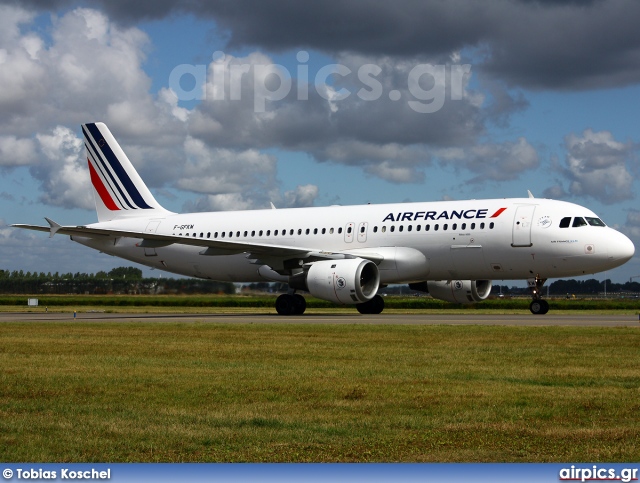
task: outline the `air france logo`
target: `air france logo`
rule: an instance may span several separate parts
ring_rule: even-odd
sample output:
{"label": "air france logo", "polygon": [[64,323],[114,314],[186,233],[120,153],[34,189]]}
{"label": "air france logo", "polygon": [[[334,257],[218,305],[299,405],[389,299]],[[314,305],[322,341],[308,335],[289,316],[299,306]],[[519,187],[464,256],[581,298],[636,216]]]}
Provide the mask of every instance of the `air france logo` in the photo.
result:
{"label": "air france logo", "polygon": [[436,211],[402,212],[397,214],[389,213],[381,222],[389,221],[393,222],[416,221],[421,219],[434,221],[439,220],[452,220],[496,218],[502,214],[508,208],[504,207],[499,209],[490,216],[487,216],[489,209],[449,210],[445,210],[440,212]]}
{"label": "air france logo", "polygon": [[337,277],[336,284],[337,288],[342,289],[346,287],[346,281],[343,277],[339,277],[338,279]]}

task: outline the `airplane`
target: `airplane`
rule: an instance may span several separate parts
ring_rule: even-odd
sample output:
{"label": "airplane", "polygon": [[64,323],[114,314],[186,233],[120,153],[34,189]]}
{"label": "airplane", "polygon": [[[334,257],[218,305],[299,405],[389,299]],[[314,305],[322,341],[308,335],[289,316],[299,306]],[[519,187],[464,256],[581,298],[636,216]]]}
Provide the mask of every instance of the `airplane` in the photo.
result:
{"label": "airplane", "polygon": [[99,251],[151,267],[192,277],[232,282],[285,282],[290,290],[275,301],[276,312],[282,316],[304,314],[306,301],[299,291],[342,305],[354,305],[361,314],[380,314],[384,308],[384,300],[377,292],[387,284],[408,284],[413,289],[427,292],[434,298],[461,304],[480,302],[490,295],[493,280],[527,280],[532,291],[531,314],[546,314],[550,308],[548,302],[542,298],[542,287],[548,278],[579,276],[608,270],[624,264],[634,255],[635,247],[629,238],[607,225],[589,209],[569,202],[529,197],[520,198],[318,207],[179,214],[166,210],[155,199],[106,125],[99,122],[82,125],[87,161],[95,198],[98,223],[80,226],[63,226],[47,218],[48,226],[17,224],[13,227],[70,236],[71,240]]}

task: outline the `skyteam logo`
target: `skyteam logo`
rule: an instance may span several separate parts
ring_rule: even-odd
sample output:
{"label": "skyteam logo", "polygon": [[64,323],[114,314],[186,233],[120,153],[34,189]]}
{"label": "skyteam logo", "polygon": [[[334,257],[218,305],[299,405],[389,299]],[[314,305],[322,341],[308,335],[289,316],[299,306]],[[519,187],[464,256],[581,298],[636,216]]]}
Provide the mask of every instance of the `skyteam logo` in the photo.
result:
{"label": "skyteam logo", "polygon": [[106,207],[112,211],[124,210],[153,209],[145,200],[135,185],[126,169],[118,157],[125,156],[116,142],[112,148],[99,128],[95,123],[83,125],[83,131],[91,180],[94,187]]}
{"label": "skyteam logo", "polygon": [[398,222],[424,220],[450,220],[459,219],[459,220],[470,219],[498,218],[507,208],[505,207],[499,209],[490,216],[488,216],[488,209],[451,210],[439,211],[434,211],[402,212],[397,214],[389,213],[381,222],[391,221],[392,222]]}

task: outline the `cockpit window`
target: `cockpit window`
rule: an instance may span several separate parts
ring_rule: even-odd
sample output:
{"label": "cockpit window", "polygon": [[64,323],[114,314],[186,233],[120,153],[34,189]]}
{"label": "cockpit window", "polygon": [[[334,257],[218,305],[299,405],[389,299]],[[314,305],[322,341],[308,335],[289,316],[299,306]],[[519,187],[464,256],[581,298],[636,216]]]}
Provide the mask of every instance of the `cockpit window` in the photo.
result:
{"label": "cockpit window", "polygon": [[585,217],[586,220],[590,226],[595,226],[604,227],[606,226],[604,222],[601,219],[592,217]]}
{"label": "cockpit window", "polygon": [[571,218],[572,217],[564,217],[566,218],[562,218],[559,225],[560,228],[566,228],[570,226]]}
{"label": "cockpit window", "polygon": [[577,227],[586,226],[587,224],[587,222],[581,217],[575,217],[573,221],[572,227]]}

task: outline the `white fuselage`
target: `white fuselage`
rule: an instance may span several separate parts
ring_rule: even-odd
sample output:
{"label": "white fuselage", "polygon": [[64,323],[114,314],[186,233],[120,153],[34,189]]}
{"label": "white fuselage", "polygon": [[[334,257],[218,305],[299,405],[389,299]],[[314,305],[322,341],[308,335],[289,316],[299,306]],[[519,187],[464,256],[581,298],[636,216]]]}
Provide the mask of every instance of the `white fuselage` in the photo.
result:
{"label": "white fuselage", "polygon": [[[381,284],[402,283],[431,280],[453,280],[552,278],[583,275],[620,266],[634,254],[634,246],[626,236],[609,227],[592,225],[560,227],[561,220],[568,218],[598,219],[593,212],[576,204],[545,199],[524,198],[349,206],[180,214],[151,217],[138,217],[94,224],[89,227],[235,242],[241,242],[355,254],[376,254],[385,259],[379,264]],[[138,246],[143,238],[119,238],[102,240],[73,236],[73,240],[101,251],[152,267],[180,274],[222,281],[243,282],[274,280],[263,267],[269,260],[257,261],[245,253],[204,255],[205,248],[176,243],[166,246]]]}

